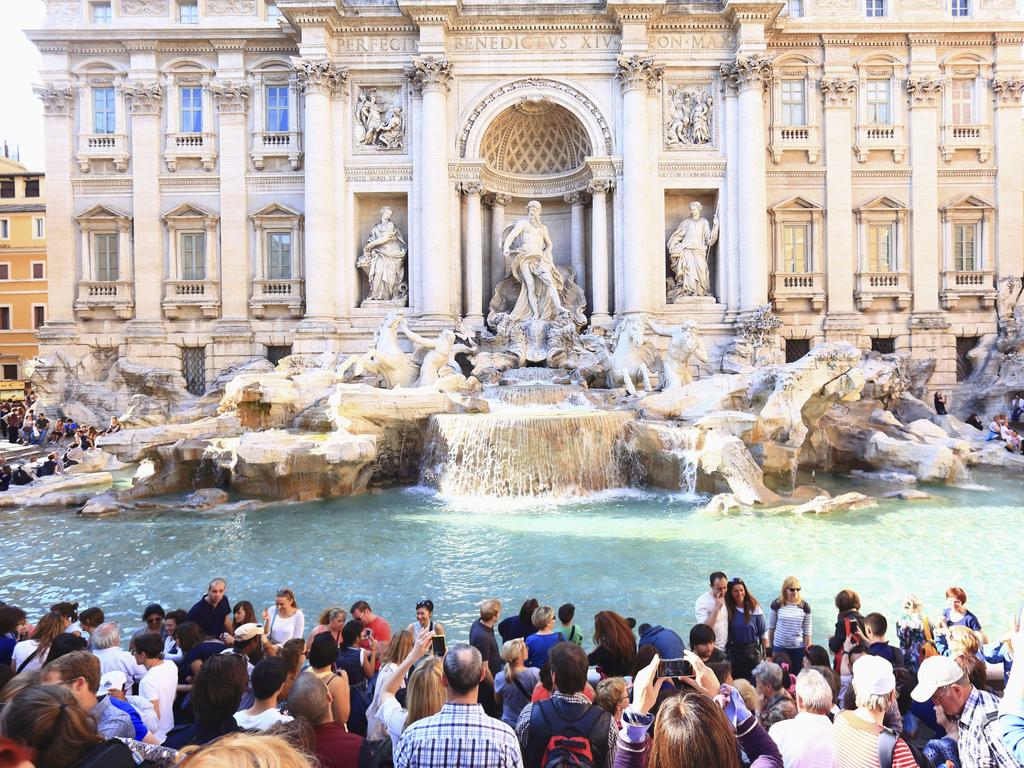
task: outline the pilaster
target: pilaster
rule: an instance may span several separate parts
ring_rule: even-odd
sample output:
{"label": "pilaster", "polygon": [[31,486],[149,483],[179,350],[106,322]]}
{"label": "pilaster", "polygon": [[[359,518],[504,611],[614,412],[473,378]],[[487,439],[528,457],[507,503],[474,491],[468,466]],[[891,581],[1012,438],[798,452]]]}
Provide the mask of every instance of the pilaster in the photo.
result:
{"label": "pilaster", "polygon": [[852,190],[852,143],[851,110],[855,103],[857,80],[850,78],[827,76],[822,79],[821,88],[824,100],[824,115],[826,178],[826,205],[827,211],[825,259],[820,260],[826,275],[827,308],[829,316],[848,314],[854,311],[853,289],[855,277],[855,262]]}
{"label": "pilaster", "polygon": [[939,311],[940,249],[938,223],[938,110],[941,105],[943,82],[928,69],[929,74],[912,74],[906,83],[910,126],[911,199],[911,224],[910,267],[913,295],[913,310],[915,314],[927,314]]}
{"label": "pilaster", "polygon": [[[1021,109],[1024,78],[1020,73],[1004,74],[1000,73],[991,81],[995,102],[994,118],[995,146],[997,168],[996,185],[996,262],[994,266],[997,279],[1008,276],[1019,277],[1024,274],[1024,214],[1021,209],[1024,198],[1024,134],[1021,129]],[[1016,57],[1020,56],[1018,43]]]}
{"label": "pilaster", "polygon": [[73,148],[73,125],[74,91],[67,85],[50,85],[34,90],[43,103],[46,144],[45,153],[47,196],[46,226],[48,262],[48,316],[44,331],[39,334],[40,342],[71,340],[76,336],[73,311],[76,287],[75,248],[73,225],[73,195],[71,183]]}
{"label": "pilaster", "polygon": [[[159,175],[162,150],[161,114],[163,101],[163,88],[157,80],[132,80],[124,88],[129,103],[132,123],[131,141],[132,145],[135,300],[135,318],[144,321],[156,321],[162,319],[163,282],[165,278],[163,232],[160,205]],[[120,258],[129,258],[129,254],[122,254]]]}

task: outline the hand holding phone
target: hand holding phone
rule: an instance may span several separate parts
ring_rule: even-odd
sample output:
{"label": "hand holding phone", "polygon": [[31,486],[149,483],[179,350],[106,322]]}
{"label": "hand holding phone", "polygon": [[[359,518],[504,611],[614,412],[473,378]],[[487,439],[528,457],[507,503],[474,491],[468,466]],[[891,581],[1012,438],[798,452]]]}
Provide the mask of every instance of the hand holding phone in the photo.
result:
{"label": "hand holding phone", "polygon": [[657,677],[662,678],[670,678],[691,677],[695,676],[692,664],[687,659],[681,658],[674,658],[672,659],[661,659],[659,663]]}
{"label": "hand holding phone", "polygon": [[435,656],[442,657],[446,654],[446,644],[445,635],[441,634],[434,634],[432,637],[432,651]]}

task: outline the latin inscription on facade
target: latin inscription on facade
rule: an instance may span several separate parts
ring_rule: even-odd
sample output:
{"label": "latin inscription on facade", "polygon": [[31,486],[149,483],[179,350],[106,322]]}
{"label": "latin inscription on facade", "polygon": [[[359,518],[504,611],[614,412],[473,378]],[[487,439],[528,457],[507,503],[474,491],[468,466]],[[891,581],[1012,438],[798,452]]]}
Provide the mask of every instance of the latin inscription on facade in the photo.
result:
{"label": "latin inscription on facade", "polygon": [[581,34],[539,33],[537,34],[481,34],[457,36],[450,38],[450,52],[457,53],[508,51],[618,51],[620,43],[618,34]]}

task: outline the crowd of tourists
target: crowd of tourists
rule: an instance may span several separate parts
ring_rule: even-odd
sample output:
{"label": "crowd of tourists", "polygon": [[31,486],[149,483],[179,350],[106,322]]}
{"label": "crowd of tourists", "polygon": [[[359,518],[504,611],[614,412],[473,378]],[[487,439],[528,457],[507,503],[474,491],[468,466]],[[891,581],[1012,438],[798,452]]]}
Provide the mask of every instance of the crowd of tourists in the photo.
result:
{"label": "crowd of tourists", "polygon": [[0,492],[8,491],[11,486],[26,486],[43,477],[62,474],[64,470],[80,462],[87,451],[96,447],[96,440],[100,435],[118,432],[123,428],[118,419],[113,416],[105,429],[80,424],[73,418],[60,417],[53,422],[41,411],[36,412],[31,391],[27,389],[24,402],[9,400],[0,402],[0,440],[16,445],[35,446],[47,453],[16,463],[9,463],[5,454],[0,450]]}
{"label": "crowd of tourists", "polygon": [[531,598],[507,617],[498,599],[484,600],[466,638],[451,638],[427,598],[410,605],[409,625],[396,629],[365,600],[323,610],[311,628],[291,588],[278,590],[272,606],[228,598],[226,580],[217,577],[189,610],[147,605],[137,629],[107,621],[102,607],[58,602],[32,624],[24,608],[0,604],[0,767],[74,768],[183,765],[192,768],[357,768],[392,765],[401,768],[549,768],[560,766],[612,768],[907,768],[911,767],[1018,768],[1024,766],[1024,664],[1012,665],[1014,648],[1024,647],[1024,606],[1014,605],[1011,620],[983,628],[961,587],[947,588],[941,617],[929,617],[920,599],[909,595],[894,623],[880,612],[863,612],[858,594],[847,588],[835,596],[836,625],[828,638],[814,638],[811,608],[796,577],[785,578],[778,595],[759,602],[742,579],[715,572],[693,606],[697,622],[684,636],[650,618],[640,623],[611,609],[584,621],[569,602],[556,608]]}

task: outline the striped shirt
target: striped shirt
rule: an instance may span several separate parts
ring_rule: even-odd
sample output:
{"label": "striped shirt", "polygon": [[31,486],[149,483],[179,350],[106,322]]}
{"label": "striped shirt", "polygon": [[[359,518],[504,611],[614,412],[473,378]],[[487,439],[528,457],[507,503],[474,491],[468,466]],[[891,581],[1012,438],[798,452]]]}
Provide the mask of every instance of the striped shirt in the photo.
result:
{"label": "striped shirt", "polygon": [[487,716],[480,704],[461,704],[446,702],[439,713],[418,721],[407,728],[399,741],[394,760],[395,768],[522,768],[523,764],[519,744],[512,728],[501,721]]}
{"label": "striped shirt", "polygon": [[778,599],[771,604],[769,618],[769,629],[774,631],[773,648],[803,648],[805,644],[804,640],[811,636],[812,624],[810,608],[809,604],[787,604],[783,605]]}
{"label": "striped shirt", "polygon": [[[836,717],[833,730],[834,768],[880,768],[878,756],[878,738],[882,727],[858,717],[853,711],[843,711]],[[916,760],[905,742],[901,738],[897,740],[893,758],[893,768],[917,768]]]}

